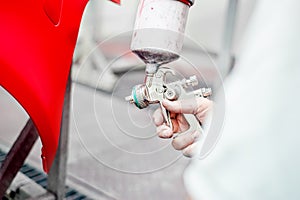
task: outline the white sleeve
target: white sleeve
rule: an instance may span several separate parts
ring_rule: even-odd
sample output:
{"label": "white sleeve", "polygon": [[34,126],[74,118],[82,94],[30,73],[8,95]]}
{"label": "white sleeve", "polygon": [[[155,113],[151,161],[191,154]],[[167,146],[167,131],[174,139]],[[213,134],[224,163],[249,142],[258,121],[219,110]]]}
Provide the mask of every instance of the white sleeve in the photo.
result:
{"label": "white sleeve", "polygon": [[300,2],[296,0],[277,1],[271,0],[259,0],[258,4],[246,36],[246,41],[242,55],[233,73],[225,85],[226,105],[226,111],[223,132],[221,138],[212,153],[203,160],[194,160],[185,173],[184,178],[187,189],[193,200],[237,200],[300,199],[300,192],[299,188],[300,180],[300,158],[298,154],[300,147],[300,122],[299,118],[300,110],[300,38],[300,11]]}

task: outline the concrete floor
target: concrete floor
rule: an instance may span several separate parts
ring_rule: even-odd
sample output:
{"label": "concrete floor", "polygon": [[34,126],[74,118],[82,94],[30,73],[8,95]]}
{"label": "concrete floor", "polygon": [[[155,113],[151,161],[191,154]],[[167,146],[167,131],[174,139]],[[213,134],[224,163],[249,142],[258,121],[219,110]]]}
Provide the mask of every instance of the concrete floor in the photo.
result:
{"label": "concrete floor", "polygon": [[[144,199],[164,199],[181,200],[187,198],[182,179],[182,174],[189,161],[189,159],[183,157],[170,146],[170,140],[165,140],[157,138],[155,134],[155,129],[151,119],[151,114],[155,107],[144,110],[139,110],[122,99],[129,94],[133,85],[139,83],[143,78],[143,72],[132,72],[121,77],[112,94],[103,93],[79,84],[73,84],[73,93],[71,114],[69,156],[68,163],[68,185],[75,188],[93,199],[119,199],[123,200]],[[10,95],[6,91],[0,88],[0,144],[9,147],[17,136],[17,133],[21,130],[25,123],[28,116]],[[40,149],[42,144],[38,141],[26,162],[41,170]]]}

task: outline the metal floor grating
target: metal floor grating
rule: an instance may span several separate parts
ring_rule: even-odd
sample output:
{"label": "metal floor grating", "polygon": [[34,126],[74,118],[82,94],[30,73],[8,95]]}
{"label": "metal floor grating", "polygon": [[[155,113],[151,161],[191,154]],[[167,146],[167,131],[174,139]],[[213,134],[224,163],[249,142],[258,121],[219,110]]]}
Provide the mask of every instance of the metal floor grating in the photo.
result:
{"label": "metal floor grating", "polygon": [[[41,186],[46,189],[47,185],[47,176],[45,173],[38,170],[27,164],[24,164],[20,170],[20,172],[21,172],[29,178],[34,181]],[[87,196],[80,193],[78,191],[67,186],[66,187],[66,192],[65,196],[66,200],[90,200],[92,199],[87,197]],[[0,163],[2,164],[6,157],[6,153],[0,149]]]}

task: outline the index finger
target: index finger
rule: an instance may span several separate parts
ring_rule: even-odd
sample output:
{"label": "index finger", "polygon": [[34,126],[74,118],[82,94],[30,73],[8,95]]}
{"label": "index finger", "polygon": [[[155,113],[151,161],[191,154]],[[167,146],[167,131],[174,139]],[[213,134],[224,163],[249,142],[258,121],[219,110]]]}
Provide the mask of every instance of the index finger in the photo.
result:
{"label": "index finger", "polygon": [[172,112],[179,113],[192,114],[196,114],[197,109],[198,107],[198,103],[196,99],[187,99],[183,100],[174,101],[164,100],[163,102],[163,106],[168,110]]}

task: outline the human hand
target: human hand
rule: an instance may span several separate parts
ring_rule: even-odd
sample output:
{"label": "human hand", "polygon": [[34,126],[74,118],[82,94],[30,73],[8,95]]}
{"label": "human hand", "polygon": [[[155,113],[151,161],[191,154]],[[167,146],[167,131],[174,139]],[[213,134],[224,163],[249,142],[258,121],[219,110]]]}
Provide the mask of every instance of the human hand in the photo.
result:
{"label": "human hand", "polygon": [[[207,114],[213,107],[213,102],[207,98],[197,97],[197,98],[189,100],[172,101],[164,100],[162,103],[165,108],[170,112],[170,115],[173,126],[173,131],[171,128],[164,124],[164,119],[160,108],[155,111],[153,115],[153,120],[157,128],[157,133],[159,137],[164,138],[169,138],[173,137],[177,133],[183,132],[189,129],[189,125],[185,118],[183,114],[194,114],[197,119],[198,119],[199,123],[203,123]],[[201,133],[197,131],[193,131],[185,134],[179,134],[173,138],[172,145],[176,150],[182,150],[184,155],[190,157],[193,155],[195,143],[200,135]]]}

